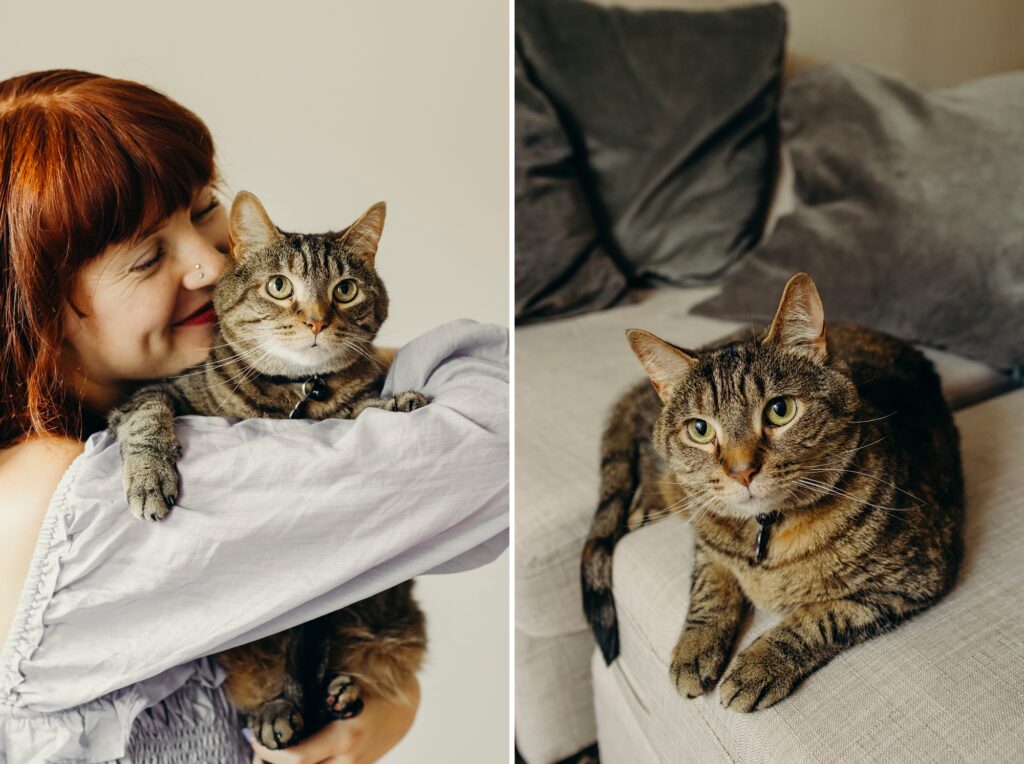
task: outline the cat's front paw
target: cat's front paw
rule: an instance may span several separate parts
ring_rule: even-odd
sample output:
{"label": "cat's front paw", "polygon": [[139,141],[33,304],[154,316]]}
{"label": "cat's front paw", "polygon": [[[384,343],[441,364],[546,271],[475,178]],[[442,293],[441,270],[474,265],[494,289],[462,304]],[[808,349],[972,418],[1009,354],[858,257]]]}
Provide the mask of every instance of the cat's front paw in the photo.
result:
{"label": "cat's front paw", "polygon": [[304,729],[304,720],[298,707],[292,702],[283,698],[277,698],[266,703],[254,714],[249,717],[249,726],[258,741],[267,748],[274,750],[284,748],[295,743]]}
{"label": "cat's front paw", "polygon": [[749,712],[770,707],[788,696],[800,681],[801,677],[787,657],[767,641],[757,641],[738,656],[732,669],[721,683],[720,698],[723,706],[741,712]]}
{"label": "cat's front paw", "polygon": [[731,646],[722,634],[708,628],[687,628],[682,633],[673,651],[670,667],[670,676],[679,694],[692,699],[703,694],[713,687],[718,680],[726,664]]}
{"label": "cat's front paw", "polygon": [[127,502],[132,513],[136,518],[148,520],[159,520],[165,517],[177,499],[178,493],[178,477],[175,460],[171,458],[161,458],[150,455],[134,455],[124,457],[124,485]]}
{"label": "cat's front paw", "polygon": [[387,400],[386,410],[403,412],[407,413],[423,407],[427,405],[428,401],[426,397],[420,393],[415,391],[406,391],[397,395],[392,398]]}
{"label": "cat's front paw", "polygon": [[341,673],[332,678],[327,685],[327,696],[326,700],[328,715],[336,719],[345,719],[354,717],[362,711],[364,704],[361,694],[361,690],[354,677],[348,674]]}

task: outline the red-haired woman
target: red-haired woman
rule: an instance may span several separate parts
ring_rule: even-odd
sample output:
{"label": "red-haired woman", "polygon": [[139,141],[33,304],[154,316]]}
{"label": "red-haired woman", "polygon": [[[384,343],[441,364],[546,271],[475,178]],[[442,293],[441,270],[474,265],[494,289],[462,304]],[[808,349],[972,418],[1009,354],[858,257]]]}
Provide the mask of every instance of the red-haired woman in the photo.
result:
{"label": "red-haired woman", "polygon": [[[8,634],[0,659],[0,761],[172,761],[365,762],[374,761],[406,734],[418,706],[418,686],[409,687],[410,704],[368,703],[360,717],[332,724],[291,748],[275,752],[241,742],[241,725],[222,696],[222,670],[204,656],[296,624],[426,570],[395,564],[322,572],[331,560],[318,560],[318,541],[333,532],[329,502],[319,511],[315,497],[304,499],[302,548],[292,553],[286,534],[254,511],[241,522],[236,505],[247,503],[246,485],[261,472],[260,449],[281,451],[274,426],[305,427],[303,423],[178,424],[186,453],[181,466],[184,490],[195,500],[159,526],[139,523],[119,504],[116,448],[105,433],[83,442],[139,381],[172,375],[206,357],[216,332],[210,292],[228,256],[226,216],[217,198],[213,142],[206,126],[187,109],[141,84],[74,71],[48,71],[0,81],[0,514],[4,529],[4,553],[0,555],[0,636]],[[407,541],[421,552],[436,540],[435,567],[481,546],[493,557],[494,516],[470,539],[435,524]],[[307,458],[369,459],[364,448],[337,446],[351,424],[322,422],[316,431],[334,439],[328,450],[311,448]],[[469,485],[457,525],[495,503]],[[475,434],[448,425],[454,454],[463,443],[480,453]],[[213,477],[198,465],[215,464],[216,454],[245,453]],[[218,487],[237,479],[230,495],[236,512],[217,511]],[[398,545],[373,549],[374,561],[402,560]],[[393,419],[374,417],[364,427],[386,428]],[[446,501],[458,501],[458,486],[448,481]],[[447,450],[434,436],[431,460]],[[299,601],[316,600],[316,610],[299,607]],[[348,587],[347,577],[362,581],[363,589]],[[292,565],[286,578],[272,568]],[[467,475],[490,468],[468,465]]]}

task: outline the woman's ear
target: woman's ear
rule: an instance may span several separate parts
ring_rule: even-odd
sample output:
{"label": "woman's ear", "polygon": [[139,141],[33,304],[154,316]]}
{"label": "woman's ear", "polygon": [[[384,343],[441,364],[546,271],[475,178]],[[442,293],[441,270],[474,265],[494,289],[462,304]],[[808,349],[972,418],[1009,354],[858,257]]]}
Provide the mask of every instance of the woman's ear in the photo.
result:
{"label": "woman's ear", "polygon": [[646,331],[638,329],[629,329],[626,334],[633,350],[643,365],[654,387],[663,403],[668,403],[672,387],[690,371],[696,359],[683,350],[665,341]]}
{"label": "woman's ear", "polygon": [[244,259],[248,254],[266,247],[281,237],[281,233],[271,221],[263,206],[255,195],[246,191],[241,191],[234,199],[229,218],[229,238],[232,256],[237,261]]}

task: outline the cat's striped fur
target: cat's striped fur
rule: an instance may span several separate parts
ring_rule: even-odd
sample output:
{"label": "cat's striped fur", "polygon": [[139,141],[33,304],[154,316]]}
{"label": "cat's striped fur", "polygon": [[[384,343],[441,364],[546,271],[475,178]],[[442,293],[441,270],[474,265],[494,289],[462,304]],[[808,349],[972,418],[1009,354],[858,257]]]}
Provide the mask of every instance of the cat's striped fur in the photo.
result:
{"label": "cat's striped fur", "polygon": [[[673,512],[688,517],[697,537],[688,616],[671,660],[671,678],[680,693],[693,698],[711,689],[723,675],[748,605],[783,613],[785,618],[739,654],[720,686],[722,704],[744,712],[766,707],[786,697],[801,680],[848,647],[882,633],[938,601],[954,583],[962,553],[963,487],[956,430],[932,365],[911,346],[892,337],[851,325],[829,325],[826,339],[821,302],[810,278],[800,273],[789,282],[772,326],[763,333],[731,338],[698,352],[684,351],[635,329],[629,339],[653,381],[630,390],[615,406],[602,444],[602,493],[582,559],[583,606],[607,662],[618,656],[618,631],[612,587],[612,550],[629,529]],[[787,426],[774,427],[766,417],[768,404],[789,395],[798,414]],[[687,434],[693,419],[704,418],[717,434],[710,443],[700,444]],[[758,535],[765,534],[764,557],[758,560]]]}
{"label": "cat's striped fur", "polygon": [[[379,395],[390,361],[371,344],[387,314],[387,294],[373,264],[385,214],[383,202],[373,206],[351,226],[335,234],[293,234],[277,230],[256,197],[242,191],[234,202],[230,218],[232,258],[212,294],[220,330],[209,358],[176,378],[143,388],[111,415],[110,424],[119,441],[124,467],[124,484],[130,509],[139,519],[163,519],[178,496],[176,463],[179,447],[174,431],[174,416],[186,414],[216,415],[240,418],[287,418],[294,412],[307,419],[354,418],[369,406],[407,413],[428,403],[421,393],[411,390],[383,400]],[[226,687],[230,700],[246,714],[254,734],[268,749],[284,748],[322,726],[329,719],[356,715],[368,696],[399,701],[421,662],[426,642],[424,618],[412,595],[412,582],[405,583],[312,622],[217,655],[228,672]]]}

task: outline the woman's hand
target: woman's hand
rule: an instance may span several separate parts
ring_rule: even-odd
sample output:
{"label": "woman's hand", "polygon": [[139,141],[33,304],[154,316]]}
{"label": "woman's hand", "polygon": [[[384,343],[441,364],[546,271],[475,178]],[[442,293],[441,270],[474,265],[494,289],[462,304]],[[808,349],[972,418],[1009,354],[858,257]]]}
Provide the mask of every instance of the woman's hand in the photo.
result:
{"label": "woman's hand", "polygon": [[252,764],[370,764],[376,761],[399,742],[412,726],[420,702],[420,688],[415,676],[405,689],[409,703],[389,703],[376,698],[368,701],[360,715],[352,719],[331,722],[308,738],[295,745],[279,751],[267,749],[257,741],[252,742],[254,753]]}

